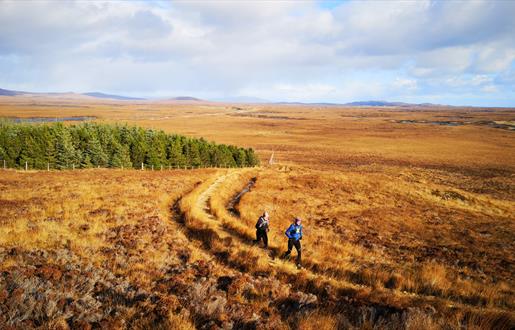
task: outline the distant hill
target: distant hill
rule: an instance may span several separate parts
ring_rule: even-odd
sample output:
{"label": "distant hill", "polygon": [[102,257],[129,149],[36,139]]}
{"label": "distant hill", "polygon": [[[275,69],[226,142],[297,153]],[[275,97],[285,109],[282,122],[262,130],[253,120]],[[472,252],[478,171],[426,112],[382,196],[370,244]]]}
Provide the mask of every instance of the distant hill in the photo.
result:
{"label": "distant hill", "polygon": [[401,102],[397,102],[379,101],[372,100],[370,101],[358,101],[346,103],[339,103],[317,102],[312,103],[296,102],[275,102],[272,104],[285,105],[294,105],[317,106],[337,106],[362,107],[366,106],[367,107],[388,107],[386,106],[395,107],[415,107],[443,106],[438,104],[426,103],[422,103],[418,104]]}
{"label": "distant hill", "polygon": [[283,105],[290,105],[309,106],[342,106],[345,104],[335,103],[326,103],[322,102],[314,103],[296,102],[275,102],[272,104]]}
{"label": "distant hill", "polygon": [[24,94],[27,92],[16,91],[3,89],[0,89],[0,96],[14,96]]}
{"label": "distant hill", "polygon": [[89,93],[85,93],[81,94],[84,95],[92,97],[106,99],[125,100],[146,100],[143,98],[139,98],[123,96],[110,94],[107,94],[99,92],[87,92]]}
{"label": "distant hill", "polygon": [[264,99],[256,97],[246,96],[237,96],[233,97],[228,97],[212,99],[212,101],[226,103],[271,103],[271,101]]}
{"label": "distant hill", "polygon": [[441,106],[441,105],[429,103],[422,103],[418,104],[401,102],[397,102],[379,101],[372,100],[370,101],[361,101],[346,103],[342,105],[349,106],[393,106],[397,107],[410,106],[417,106],[421,107],[432,106]]}
{"label": "distant hill", "polygon": [[446,106],[441,104],[423,103],[417,104],[415,103],[393,102],[377,100],[357,101],[346,103],[316,102],[275,102],[259,98],[247,96],[243,96],[220,98],[209,101],[190,96],[179,96],[170,98],[150,99],[141,98],[110,94],[99,92],[91,92],[79,94],[71,92],[63,93],[52,93],[50,92],[44,93],[9,90],[0,88],[0,96],[17,96],[21,95],[32,96],[41,96],[74,98],[87,97],[91,97],[101,99],[105,99],[134,101],[136,100],[141,101],[145,100],[163,102],[192,103],[199,102],[212,102],[235,103],[261,103],[283,105],[313,106],[328,107],[342,106],[355,107],[425,107]]}
{"label": "distant hill", "polygon": [[191,104],[204,103],[208,103],[212,101],[209,101],[194,97],[190,96],[178,96],[176,97],[161,98],[153,99],[153,102],[163,103],[184,104]]}
{"label": "distant hill", "polygon": [[54,97],[75,95],[79,95],[81,94],[76,94],[72,92],[50,92],[44,93],[38,92],[18,91],[2,89],[0,89],[0,96],[19,96],[23,95],[30,96],[50,96]]}
{"label": "distant hill", "polygon": [[204,101],[201,99],[189,96],[177,96],[179,97],[170,98],[170,100],[183,101]]}
{"label": "distant hill", "polygon": [[68,92],[63,93],[61,92],[39,92],[17,91],[4,89],[0,89],[0,96],[35,96],[42,97],[40,96],[57,97],[71,97],[76,98],[85,97],[89,97],[105,99],[122,100],[146,100],[142,98],[129,97],[98,92],[91,92],[79,94],[78,93]]}
{"label": "distant hill", "polygon": [[375,101],[373,100],[369,101],[357,101],[343,104],[345,105],[350,106],[399,106],[408,105],[407,103],[399,102],[376,101]]}
{"label": "distant hill", "polygon": [[[80,98],[84,97],[89,98],[106,99],[128,101],[138,101],[151,100],[146,98],[131,97],[120,95],[110,94],[99,92],[76,93],[72,92],[61,93],[59,92],[39,92],[17,91],[4,89],[0,89],[0,96],[29,96],[46,97],[44,96],[53,97]],[[207,102],[201,99],[189,96],[178,96],[171,98],[165,98],[160,101],[164,101],[189,102]]]}

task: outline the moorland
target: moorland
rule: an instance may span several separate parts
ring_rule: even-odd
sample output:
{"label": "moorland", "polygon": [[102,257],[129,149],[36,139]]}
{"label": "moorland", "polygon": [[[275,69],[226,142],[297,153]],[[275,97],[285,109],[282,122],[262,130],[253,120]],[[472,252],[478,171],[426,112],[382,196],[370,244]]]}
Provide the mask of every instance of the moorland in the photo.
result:
{"label": "moorland", "polygon": [[[515,183],[514,109],[433,106],[349,107],[296,104],[230,104],[194,101],[124,101],[55,97],[0,97],[0,116],[12,118],[83,118],[104,124],[127,124],[254,149],[261,160],[260,167],[155,170],[117,169],[82,169],[58,171],[7,169],[0,173],[0,324],[15,328],[218,328],[331,329],[335,328],[446,329],[509,329],[514,327]],[[279,258],[286,248],[285,230],[295,216],[303,218],[303,269],[297,269],[292,261]],[[253,244],[255,222],[264,209],[271,213],[270,246],[267,250]]]}

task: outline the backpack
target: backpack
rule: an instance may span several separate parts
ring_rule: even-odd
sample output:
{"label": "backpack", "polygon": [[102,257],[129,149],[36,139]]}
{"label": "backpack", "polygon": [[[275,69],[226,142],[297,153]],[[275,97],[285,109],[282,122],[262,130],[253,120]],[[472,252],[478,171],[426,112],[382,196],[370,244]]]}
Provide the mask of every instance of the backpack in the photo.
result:
{"label": "backpack", "polygon": [[262,216],[260,216],[255,226],[256,229],[265,229],[263,228],[262,227],[264,221],[265,223],[265,221]]}

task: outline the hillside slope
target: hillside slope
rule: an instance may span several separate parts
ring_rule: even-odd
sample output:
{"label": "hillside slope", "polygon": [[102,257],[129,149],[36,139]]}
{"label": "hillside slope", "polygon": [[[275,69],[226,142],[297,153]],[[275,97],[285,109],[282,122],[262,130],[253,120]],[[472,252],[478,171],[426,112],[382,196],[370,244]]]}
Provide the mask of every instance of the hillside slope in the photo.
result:
{"label": "hillside slope", "polygon": [[[132,328],[164,327],[233,328],[322,328],[379,326],[394,329],[449,328],[472,327],[509,329],[514,321],[513,281],[509,266],[514,246],[508,235],[515,230],[509,218],[514,209],[507,194],[485,200],[471,191],[469,187],[456,185],[442,172],[404,170],[400,178],[388,167],[329,174],[303,168],[282,167],[266,169],[242,169],[178,171],[89,170],[54,172],[2,172],[2,203],[4,212],[0,219],[0,297],[1,323],[29,328],[44,325],[80,327],[93,326]],[[279,258],[285,248],[284,230],[293,215],[304,217],[304,269],[298,271],[291,262]],[[255,219],[265,208],[272,214],[269,252],[253,244]],[[377,190],[377,182],[389,182],[395,176],[397,184]],[[473,261],[481,249],[488,249],[490,258]],[[255,182],[251,189],[234,203],[233,199],[251,182]],[[478,231],[477,244],[468,244],[468,236]],[[450,215],[467,217],[467,222],[451,220]],[[433,243],[433,235],[439,235],[440,246]],[[418,212],[428,208],[434,210],[432,215]],[[456,264],[455,251],[462,256]],[[426,184],[413,183],[422,178]],[[288,181],[289,189],[282,189]],[[436,232],[427,229],[436,226]]]}

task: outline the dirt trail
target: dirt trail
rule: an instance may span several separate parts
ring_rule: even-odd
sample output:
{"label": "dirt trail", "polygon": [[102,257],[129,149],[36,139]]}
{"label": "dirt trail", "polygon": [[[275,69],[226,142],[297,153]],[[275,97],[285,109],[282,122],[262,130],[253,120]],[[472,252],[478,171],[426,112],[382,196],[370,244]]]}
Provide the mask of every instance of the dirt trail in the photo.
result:
{"label": "dirt trail", "polygon": [[[228,224],[232,221],[238,222],[240,215],[234,213],[234,196],[225,202],[225,211],[229,212],[229,217],[222,220],[216,216],[210,205],[210,200],[222,186],[234,176],[239,174],[243,170],[231,169],[220,175],[208,187],[197,187],[204,190],[199,192],[190,213],[186,210],[181,210],[185,216],[195,217],[196,224],[187,228],[191,233],[190,237],[205,243],[207,253],[213,255],[223,266],[248,273],[252,276],[260,275],[263,271],[257,265],[257,260],[253,262],[240,257],[243,250],[257,257],[261,262],[265,261],[268,265],[267,274],[277,278],[284,285],[291,282],[301,274],[304,282],[300,283],[293,282],[293,288],[319,296],[327,296],[327,288],[332,287],[336,295],[325,301],[334,308],[341,306],[340,299],[355,301],[356,297],[361,296],[357,304],[364,305],[381,310],[387,309],[396,314],[406,306],[425,305],[429,304],[442,309],[452,305],[462,310],[477,310],[477,306],[470,306],[446,299],[401,292],[384,293],[376,295],[372,293],[364,294],[368,289],[362,283],[353,283],[327,275],[324,270],[308,263],[307,268],[298,271],[288,268],[288,263],[270,257],[269,253],[253,245],[250,238],[234,231]],[[243,190],[235,196],[240,197],[249,190],[249,182],[241,183]],[[254,176],[252,186],[257,178]],[[194,228],[200,224],[202,228]],[[398,301],[392,305],[389,303]]]}
{"label": "dirt trail", "polygon": [[207,218],[212,221],[212,223],[219,227],[220,223],[219,222],[212,213],[209,205],[209,201],[211,197],[218,187],[227,179],[228,175],[225,174],[218,177],[215,182],[214,182],[205,190],[201,193],[196,201],[195,207],[198,209],[202,209],[205,213]]}
{"label": "dirt trail", "polygon": [[[190,228],[191,231],[199,233],[192,235],[196,239],[203,239],[208,240],[210,245],[214,235],[218,241],[229,239],[231,243],[225,246],[226,252],[231,253],[231,249],[243,249],[252,250],[262,258],[266,259],[271,271],[273,270],[284,276],[296,276],[300,273],[304,273],[314,281],[319,281],[330,282],[335,280],[334,278],[314,269],[311,267],[304,268],[300,271],[296,269],[292,263],[282,261],[276,258],[279,255],[280,249],[270,247],[270,251],[265,251],[253,244],[252,239],[234,231],[222,220],[216,217],[210,205],[210,199],[225,182],[233,176],[238,174],[240,170],[231,170],[231,173],[222,174],[200,193],[194,203],[192,214],[196,211],[202,211],[197,220],[205,226],[200,229]],[[244,193],[248,192],[250,183],[246,183],[242,191],[230,200],[225,203],[226,209],[231,215],[233,221],[237,221],[241,218],[239,214],[234,214],[230,209],[231,202],[236,202]],[[346,282],[344,286],[346,289],[357,290],[363,289],[365,285]],[[291,264],[291,269],[285,269],[284,266]],[[256,180],[256,176],[251,181],[253,186]],[[211,230],[210,234],[206,236],[206,230]],[[213,253],[208,250],[207,253]]]}
{"label": "dirt trail", "polygon": [[[273,269],[281,263],[275,258],[271,257],[269,253],[254,245],[252,240],[239,234],[227,226],[225,222],[216,216],[210,205],[211,198],[217,193],[218,189],[229,180],[240,173],[246,170],[236,169],[232,169],[218,176],[211,184],[198,193],[197,197],[194,201],[188,200],[188,203],[193,204],[193,208],[181,207],[181,203],[177,203],[178,207],[177,212],[182,213],[184,217],[191,217],[189,225],[187,221],[183,221],[190,233],[190,238],[203,241],[204,245],[210,247],[218,242],[224,242],[224,253],[215,252],[211,249],[206,249],[206,252],[217,256],[234,253],[236,249],[252,253],[252,255],[257,256],[268,264]],[[226,210],[230,213],[234,220],[238,220],[240,215],[234,209],[240,198],[249,191],[256,181],[256,177],[253,177],[238,194],[224,203]],[[235,261],[230,262],[226,261],[226,265],[239,270],[246,267],[245,265],[235,265]],[[301,270],[309,273],[313,276],[318,276],[308,270]],[[183,200],[189,198],[192,193],[182,197]],[[251,265],[248,271],[252,272],[255,265]],[[272,255],[276,256],[279,252],[275,251]],[[296,269],[293,274],[299,273]]]}
{"label": "dirt trail", "polygon": [[220,239],[225,239],[232,236],[227,232],[223,226],[222,222],[218,219],[216,217],[211,209],[210,200],[213,195],[222,184],[230,177],[236,174],[238,172],[231,172],[233,173],[220,175],[208,188],[201,192],[196,201],[194,207],[198,210],[203,210],[204,216],[203,222],[211,228],[215,230],[217,234]]}

